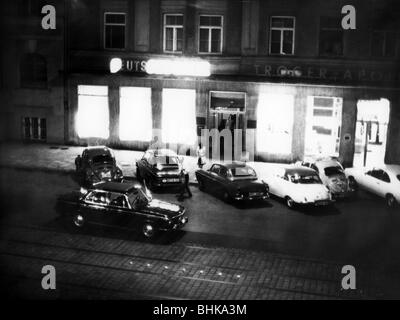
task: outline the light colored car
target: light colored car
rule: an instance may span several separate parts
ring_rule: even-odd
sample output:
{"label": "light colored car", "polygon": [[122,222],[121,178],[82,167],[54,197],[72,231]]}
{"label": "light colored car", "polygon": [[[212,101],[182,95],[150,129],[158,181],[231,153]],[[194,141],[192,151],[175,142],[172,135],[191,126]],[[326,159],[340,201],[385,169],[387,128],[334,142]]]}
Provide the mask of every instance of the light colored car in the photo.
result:
{"label": "light colored car", "polygon": [[379,196],[385,199],[388,206],[393,207],[400,203],[400,165],[382,165],[382,166],[371,168],[364,167],[360,168],[349,168],[344,171],[350,180],[354,180],[356,186]]}
{"label": "light colored car", "polygon": [[325,206],[333,203],[331,192],[328,189],[322,182],[318,175],[314,170],[300,166],[291,166],[289,167],[282,167],[272,170],[270,176],[268,177],[268,181],[270,188],[270,193],[278,197],[285,199],[286,204],[290,209],[298,205]]}
{"label": "light colored car", "polygon": [[354,195],[356,190],[353,184],[353,180],[349,180],[346,176],[343,167],[340,162],[333,158],[326,158],[313,161],[305,161],[297,162],[296,165],[298,165],[310,168],[316,171],[325,186],[331,191],[332,195],[335,199],[342,198],[350,197]]}

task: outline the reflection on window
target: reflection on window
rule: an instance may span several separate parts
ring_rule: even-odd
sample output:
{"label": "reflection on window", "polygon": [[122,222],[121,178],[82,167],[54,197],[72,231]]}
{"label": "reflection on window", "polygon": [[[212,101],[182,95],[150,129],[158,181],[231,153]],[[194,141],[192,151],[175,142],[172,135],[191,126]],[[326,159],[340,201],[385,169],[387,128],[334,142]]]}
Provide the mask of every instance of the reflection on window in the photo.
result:
{"label": "reflection on window", "polygon": [[268,94],[262,92],[259,96],[259,100],[257,108],[257,150],[260,152],[264,152],[282,154],[290,154],[292,149],[292,133],[293,119],[294,99],[293,95]]}
{"label": "reflection on window", "polygon": [[120,112],[119,135],[121,140],[134,141],[150,141],[152,137],[152,117],[151,94],[151,88],[137,87],[120,87]]}
{"label": "reflection on window", "polygon": [[170,143],[194,144],[197,138],[196,125],[196,114],[195,105],[196,99],[195,90],[181,89],[163,89],[162,96],[162,138],[163,142]]}
{"label": "reflection on window", "polygon": [[80,138],[86,138],[93,137],[105,139],[109,137],[109,118],[108,95],[108,86],[92,86],[78,85],[78,111],[76,117],[76,129],[77,133]]}

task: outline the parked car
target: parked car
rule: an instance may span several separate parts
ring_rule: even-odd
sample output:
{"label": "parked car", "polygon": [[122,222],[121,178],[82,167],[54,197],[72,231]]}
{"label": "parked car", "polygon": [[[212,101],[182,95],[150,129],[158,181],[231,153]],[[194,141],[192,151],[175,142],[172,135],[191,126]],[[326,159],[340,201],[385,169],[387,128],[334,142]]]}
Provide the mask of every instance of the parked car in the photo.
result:
{"label": "parked car", "polygon": [[319,206],[324,206],[331,205],[333,202],[332,195],[328,188],[323,184],[316,171],[312,169],[299,166],[291,166],[289,167],[281,167],[272,169],[269,179],[270,193],[280,198],[285,199],[286,204],[289,208],[293,208],[298,205]]}
{"label": "parked car", "polygon": [[298,165],[310,168],[316,171],[324,185],[327,186],[330,191],[334,199],[342,198],[346,198],[350,197],[354,195],[356,191],[352,181],[347,178],[344,172],[344,169],[340,162],[335,159],[331,158],[326,158],[313,161],[313,160],[297,162],[296,165]]}
{"label": "parked car", "polygon": [[384,165],[372,168],[361,167],[363,168],[349,168],[344,171],[349,179],[354,181],[355,186],[364,189],[385,199],[388,206],[390,207],[394,207],[400,203],[400,165]]}
{"label": "parked car", "polygon": [[65,217],[72,221],[73,225],[79,228],[91,223],[103,225],[115,225],[126,228],[133,229],[140,229],[144,236],[150,238],[159,230],[169,231],[180,229],[188,222],[188,218],[185,214],[185,210],[182,206],[154,199],[148,190],[138,183],[100,182],[87,189],[81,188],[81,192],[74,192],[59,198],[57,204],[57,210]]}
{"label": "parked car", "polygon": [[200,190],[209,192],[222,197],[225,201],[229,202],[233,200],[239,201],[248,200],[266,199],[269,198],[269,187],[267,183],[263,181],[259,181],[256,173],[253,168],[243,163],[233,163],[229,164],[213,164],[209,170],[197,170],[195,173]]}
{"label": "parked car", "polygon": [[183,178],[181,175],[182,167],[182,158],[179,158],[177,154],[173,151],[168,149],[148,149],[143,155],[142,159],[136,162],[136,176],[139,181],[144,181],[149,188],[152,189],[159,187],[177,186],[184,183]]}
{"label": "parked car", "polygon": [[117,166],[115,157],[113,152],[110,148],[103,146],[97,146],[93,147],[89,147],[83,150],[82,155],[78,155],[75,160],[76,172],[81,176],[83,181],[83,185],[91,185],[91,184],[103,181],[121,181],[123,178],[123,174],[121,168]]}

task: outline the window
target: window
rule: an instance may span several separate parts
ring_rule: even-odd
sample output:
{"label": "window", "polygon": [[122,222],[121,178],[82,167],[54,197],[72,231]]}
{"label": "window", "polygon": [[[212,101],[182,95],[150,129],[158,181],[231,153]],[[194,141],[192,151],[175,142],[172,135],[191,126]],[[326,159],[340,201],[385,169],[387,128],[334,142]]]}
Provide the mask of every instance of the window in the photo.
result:
{"label": "window", "polygon": [[340,132],[342,117],[342,98],[332,97],[317,97],[309,96],[308,101],[306,125],[305,156],[338,156],[340,139]]}
{"label": "window", "polygon": [[187,89],[163,89],[162,96],[162,141],[168,143],[179,143],[191,145],[195,143],[197,138],[196,123],[196,112],[195,108],[196,104],[196,91]]}
{"label": "window", "polygon": [[164,14],[164,52],[168,52],[181,53],[183,46],[183,14]]}
{"label": "window", "polygon": [[119,136],[121,140],[132,141],[150,141],[152,137],[152,116],[151,93],[151,88],[133,87],[120,87],[120,113]]}
{"label": "window", "polygon": [[22,131],[23,139],[28,140],[46,140],[47,134],[46,119],[44,118],[30,117],[26,117],[22,118]]}
{"label": "window", "polygon": [[371,55],[374,57],[392,57],[396,56],[396,51],[397,41],[398,35],[393,31],[373,31],[371,38]]}
{"label": "window", "polygon": [[271,94],[261,93],[259,96],[259,100],[257,108],[257,150],[260,152],[264,152],[282,154],[290,154],[292,150],[292,131],[294,115],[294,98],[292,95],[276,94]]}
{"label": "window", "polygon": [[340,18],[326,17],[321,17],[320,24],[319,50],[320,56],[343,56],[343,30],[341,26],[341,22]]}
{"label": "window", "polygon": [[107,49],[125,49],[125,40],[126,18],[126,13],[104,13],[104,47]]}
{"label": "window", "polygon": [[38,54],[34,53],[26,54],[22,57],[20,64],[20,75],[21,87],[41,87],[47,85],[47,68],[46,59],[42,56]]}
{"label": "window", "polygon": [[80,138],[87,138],[94,137],[107,139],[109,136],[109,117],[108,94],[108,86],[92,86],[78,85],[78,111],[76,117],[76,129],[77,133]]}
{"label": "window", "polygon": [[223,16],[207,16],[203,15],[200,16],[199,37],[199,53],[222,53],[223,26]]}
{"label": "window", "polygon": [[269,49],[271,54],[286,55],[294,55],[295,24],[295,17],[271,17],[270,24],[270,45]]}

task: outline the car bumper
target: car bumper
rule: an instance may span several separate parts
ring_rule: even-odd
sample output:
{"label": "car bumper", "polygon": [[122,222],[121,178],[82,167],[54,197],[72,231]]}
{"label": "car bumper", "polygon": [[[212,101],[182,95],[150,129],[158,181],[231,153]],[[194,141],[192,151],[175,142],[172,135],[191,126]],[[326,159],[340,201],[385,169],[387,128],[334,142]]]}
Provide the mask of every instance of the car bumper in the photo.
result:
{"label": "car bumper", "polygon": [[238,201],[242,201],[265,200],[270,198],[269,194],[257,194],[255,195],[240,195],[239,197],[237,194],[234,198],[234,200]]}
{"label": "car bumper", "polygon": [[158,187],[178,186],[179,186],[183,183],[180,178],[181,177],[177,177],[171,176],[169,177],[158,177],[155,179],[154,180],[154,185]]}
{"label": "car bumper", "polygon": [[344,199],[353,197],[356,193],[355,189],[350,191],[347,191],[332,193],[332,197],[335,199]]}
{"label": "car bumper", "polygon": [[334,200],[326,199],[324,200],[318,200],[311,202],[303,202],[297,203],[298,205],[312,207],[322,207],[331,205],[335,202]]}
{"label": "car bumper", "polygon": [[160,228],[160,230],[165,231],[169,231],[178,230],[182,228],[187,224],[189,220],[187,216],[185,215],[184,215],[180,217],[175,221],[171,221],[162,228]]}

